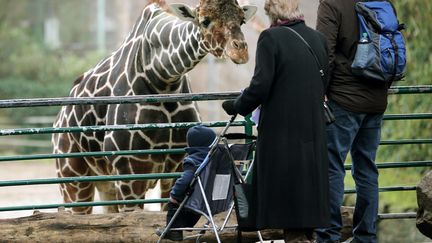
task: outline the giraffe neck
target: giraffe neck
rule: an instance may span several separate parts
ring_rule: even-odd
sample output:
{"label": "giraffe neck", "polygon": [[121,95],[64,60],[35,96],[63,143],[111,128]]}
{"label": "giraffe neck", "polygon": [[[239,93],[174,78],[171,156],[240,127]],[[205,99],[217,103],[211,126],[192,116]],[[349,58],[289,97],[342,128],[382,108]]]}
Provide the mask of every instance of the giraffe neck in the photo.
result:
{"label": "giraffe neck", "polygon": [[[168,93],[179,93],[184,87],[185,74],[192,69],[205,57],[209,50],[205,45],[198,27],[191,22],[182,21],[176,17],[167,13],[154,5],[149,5],[144,11],[132,30],[121,46],[108,57],[102,61],[95,67],[84,74],[84,78],[79,80],[84,80],[91,83],[99,89],[105,84],[111,91],[111,93],[104,93],[104,89],[99,91],[104,95],[129,95],[133,94]],[[80,84],[78,82],[71,92],[75,93]]]}
{"label": "giraffe neck", "polygon": [[[160,10],[153,13],[154,15],[143,29],[143,33],[136,33],[142,37],[140,43],[140,50],[135,59],[138,75],[145,77],[146,82],[161,93],[175,89],[180,86],[180,82],[183,76],[197,65],[206,55],[209,52],[202,38],[198,27],[191,22],[182,21],[175,17]],[[138,24],[137,28],[141,27]]]}

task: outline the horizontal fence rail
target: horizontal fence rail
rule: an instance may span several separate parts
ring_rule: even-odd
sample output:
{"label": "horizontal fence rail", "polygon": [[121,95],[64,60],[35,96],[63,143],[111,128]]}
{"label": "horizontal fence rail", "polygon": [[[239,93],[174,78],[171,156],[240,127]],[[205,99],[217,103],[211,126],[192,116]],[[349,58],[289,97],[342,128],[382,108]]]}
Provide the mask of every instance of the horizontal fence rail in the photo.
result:
{"label": "horizontal fence rail", "polygon": [[[201,124],[210,127],[221,127],[225,126],[227,122],[219,121],[214,122],[197,122],[171,123],[140,124],[111,125],[101,126],[92,126],[70,127],[65,127],[55,128],[51,127],[37,128],[30,128],[8,129],[0,129],[0,136],[26,135],[41,134],[67,133],[82,132],[93,132],[110,131],[133,130],[143,130],[177,128],[189,128],[193,126]],[[393,114],[384,116],[384,120],[400,120],[423,119],[432,119],[432,113],[422,113],[418,114]],[[247,124],[246,121],[236,121],[230,126],[244,126]]]}
{"label": "horizontal fence rail", "polygon": [[20,206],[0,207],[0,211],[14,211],[27,210],[48,209],[52,209],[64,207],[65,208],[77,207],[90,206],[100,206],[121,205],[142,204],[165,203],[169,202],[169,199],[165,199],[161,198],[162,199],[144,199],[128,200],[118,201],[119,200],[110,201],[85,202],[67,203],[52,204],[36,205]]}
{"label": "horizontal fence rail", "polygon": [[[394,186],[392,187],[381,187],[377,190],[380,192],[385,192],[402,191],[412,191],[416,190],[417,186]],[[351,194],[356,193],[356,190],[354,189],[347,189],[343,191],[345,192],[343,193],[347,194]]]}
{"label": "horizontal fence rail", "polygon": [[[415,167],[427,167],[432,166],[432,161],[413,161],[409,162],[393,162],[377,163],[377,168],[382,169],[402,168]],[[344,166],[345,168],[345,170],[351,170],[352,168],[352,164],[349,164]]]}
{"label": "horizontal fence rail", "polygon": [[[115,151],[93,152],[79,152],[75,153],[53,154],[44,154],[22,155],[0,156],[0,162],[13,161],[33,160],[46,159],[67,158],[90,157],[118,156],[129,156],[140,155],[163,154],[178,154],[185,153],[185,148],[179,148],[177,149],[162,149],[140,150],[127,150]],[[432,144],[432,139],[414,139],[410,140],[394,140],[381,141],[380,145],[393,145],[416,144]]]}
{"label": "horizontal fence rail", "polygon": [[[48,204],[44,205],[20,206],[2,207],[1,206],[0,211],[8,211],[31,210],[47,209],[66,208],[76,207],[91,206],[104,206],[117,205],[140,204],[165,203],[166,203],[170,200],[168,199],[144,199],[140,200],[136,200],[116,201],[102,201],[90,203],[86,202],[74,203]],[[388,219],[403,219],[416,218],[416,212],[408,212],[406,213],[394,213],[378,214],[378,218],[381,220]]]}
{"label": "horizontal fence rail", "polygon": [[427,119],[432,119],[432,113],[417,113],[415,114],[392,114],[384,115],[383,119],[386,120],[408,120]]}
{"label": "horizontal fence rail", "polygon": [[378,218],[381,220],[390,219],[405,219],[416,218],[417,213],[415,212],[408,212],[406,213],[392,213],[382,214],[378,214]]}
{"label": "horizontal fence rail", "polygon": [[148,103],[174,102],[187,101],[203,101],[220,100],[233,99],[240,95],[240,92],[224,92],[222,93],[210,92],[208,93],[191,93],[185,94],[147,95],[125,96],[116,96],[110,97],[106,96],[100,97],[78,97],[46,98],[24,99],[0,100],[0,108],[36,107],[51,106],[79,105],[112,104],[125,104]]}
{"label": "horizontal fence rail", "polygon": [[163,179],[175,179],[180,177],[182,173],[178,172],[176,173],[163,173],[141,174],[115,175],[111,176],[93,176],[73,177],[51,178],[24,180],[0,181],[0,187],[13,186],[21,186],[35,185],[54,184],[65,183],[88,182],[113,181],[126,180],[140,180]]}
{"label": "horizontal fence rail", "polygon": [[116,151],[94,152],[71,153],[57,154],[43,154],[25,155],[3,156],[0,157],[0,162],[8,161],[31,160],[45,159],[64,158],[90,157],[117,156],[149,155],[156,154],[180,154],[185,153],[185,148],[180,148],[178,149],[161,149],[139,150],[126,150]]}
{"label": "horizontal fence rail", "polygon": [[[133,130],[147,130],[177,128],[188,128],[192,127],[196,125],[204,125],[210,127],[222,127],[226,126],[227,122],[221,121],[214,122],[193,122],[171,123],[138,124],[113,125],[101,126],[92,126],[70,127],[52,128],[54,127],[36,128],[7,129],[0,130],[0,136],[24,135],[41,134],[68,133],[81,132],[93,132],[110,131]],[[234,121],[230,126],[243,126],[247,125],[247,121]]]}
{"label": "horizontal fence rail", "polygon": [[[49,106],[81,105],[110,104],[123,104],[146,103],[176,102],[183,101],[203,101],[233,99],[240,95],[240,92],[209,92],[207,93],[181,94],[151,95],[123,96],[113,97],[86,97],[74,98],[70,97],[54,98],[17,99],[5,100],[0,100],[0,108],[38,107]],[[396,86],[389,89],[389,94],[409,94],[432,93],[432,85],[424,85],[422,86]]]}
{"label": "horizontal fence rail", "polygon": [[[27,180],[22,180],[0,181],[0,187],[13,186],[24,186],[33,185],[54,184],[64,183],[87,182],[107,181],[130,180],[137,180],[160,179],[175,179],[180,177],[182,173],[178,172],[176,173],[163,173],[141,174],[116,175],[108,176],[94,176],[76,177],[54,178],[35,179]],[[418,167],[423,167],[432,166],[432,161],[414,161],[410,162],[393,162],[377,163],[377,167],[382,169],[395,168]],[[352,167],[352,165],[345,165],[345,170],[350,170]]]}
{"label": "horizontal fence rail", "polygon": [[413,144],[430,144],[432,143],[432,139],[402,139],[400,140],[382,140],[380,143],[380,145],[396,145]]}
{"label": "horizontal fence rail", "polygon": [[[103,201],[88,203],[90,202],[70,203],[50,204],[40,205],[22,206],[0,207],[0,211],[9,211],[32,210],[46,209],[67,208],[75,207],[92,206],[104,206],[117,205],[140,204],[167,203],[170,200],[168,199],[144,199],[140,200],[136,200],[116,201]],[[381,220],[388,219],[405,219],[416,218],[416,212],[408,212],[406,213],[394,213],[378,214],[378,218]]]}
{"label": "horizontal fence rail", "polygon": [[419,85],[417,86],[397,86],[391,87],[388,91],[389,94],[415,94],[428,93],[432,93],[432,85]]}

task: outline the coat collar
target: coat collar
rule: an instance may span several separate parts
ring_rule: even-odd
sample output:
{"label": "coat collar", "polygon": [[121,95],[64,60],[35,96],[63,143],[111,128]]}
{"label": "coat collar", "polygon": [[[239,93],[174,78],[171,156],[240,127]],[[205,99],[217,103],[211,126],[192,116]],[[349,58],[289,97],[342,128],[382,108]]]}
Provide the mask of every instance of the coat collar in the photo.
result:
{"label": "coat collar", "polygon": [[270,27],[287,26],[291,26],[301,23],[305,24],[303,23],[305,22],[303,18],[299,18],[299,19],[290,20],[286,20],[280,21],[276,23],[273,23]]}

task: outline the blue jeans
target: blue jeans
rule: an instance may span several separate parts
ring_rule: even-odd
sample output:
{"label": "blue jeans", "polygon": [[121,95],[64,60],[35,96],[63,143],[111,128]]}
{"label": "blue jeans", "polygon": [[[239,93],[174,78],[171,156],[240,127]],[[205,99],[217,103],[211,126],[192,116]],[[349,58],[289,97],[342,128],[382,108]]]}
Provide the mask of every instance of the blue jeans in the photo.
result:
{"label": "blue jeans", "polygon": [[342,205],[344,193],[344,181],[345,173],[344,164],[348,152],[350,151],[353,165],[351,170],[356,186],[357,195],[355,209],[353,219],[353,233],[355,242],[364,243],[373,243],[377,242],[376,231],[376,225],[378,210],[378,172],[375,162],[376,152],[380,142],[380,137],[383,114],[357,113],[345,110],[334,102],[329,102],[330,106],[333,110],[336,120],[333,124],[327,126],[327,138],[329,161],[329,176],[331,217],[330,228],[317,229],[318,242],[335,242],[340,240],[342,224],[340,209]]}

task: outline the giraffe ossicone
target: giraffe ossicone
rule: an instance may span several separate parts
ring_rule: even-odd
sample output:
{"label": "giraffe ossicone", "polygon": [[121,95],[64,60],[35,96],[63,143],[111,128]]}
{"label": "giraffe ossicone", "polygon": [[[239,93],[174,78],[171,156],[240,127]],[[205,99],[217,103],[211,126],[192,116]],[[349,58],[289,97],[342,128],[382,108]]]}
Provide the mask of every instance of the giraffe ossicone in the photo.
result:
{"label": "giraffe ossicone", "polygon": [[[219,57],[226,55],[235,63],[244,63],[248,61],[247,46],[240,26],[252,17],[257,7],[247,6],[240,7],[235,0],[201,0],[197,8],[193,9],[183,4],[174,4],[170,7],[172,15],[153,3],[146,7],[133,28],[121,46],[114,52],[76,80],[70,92],[70,97],[125,96],[176,93],[191,93],[187,72],[192,69],[209,53]],[[140,124],[188,122],[200,121],[196,104],[192,102],[172,102],[166,103],[96,105],[77,105],[63,106],[57,117],[53,127]],[[168,130],[104,131],[54,134],[52,139],[54,153],[60,153],[182,148],[186,146],[186,129],[172,129]],[[111,156],[55,159],[58,177],[65,177],[156,173],[181,171],[180,163],[184,155],[153,154],[149,155]],[[147,190],[155,186],[155,180],[109,182],[86,182],[64,183],[59,186],[65,202],[86,202],[93,201],[96,187],[102,200],[120,200],[143,199]],[[142,209],[143,205],[106,206],[104,212],[132,211]],[[161,180],[162,197],[168,197],[173,180]],[[73,207],[72,212],[78,214],[87,214],[92,212],[92,207]]]}

